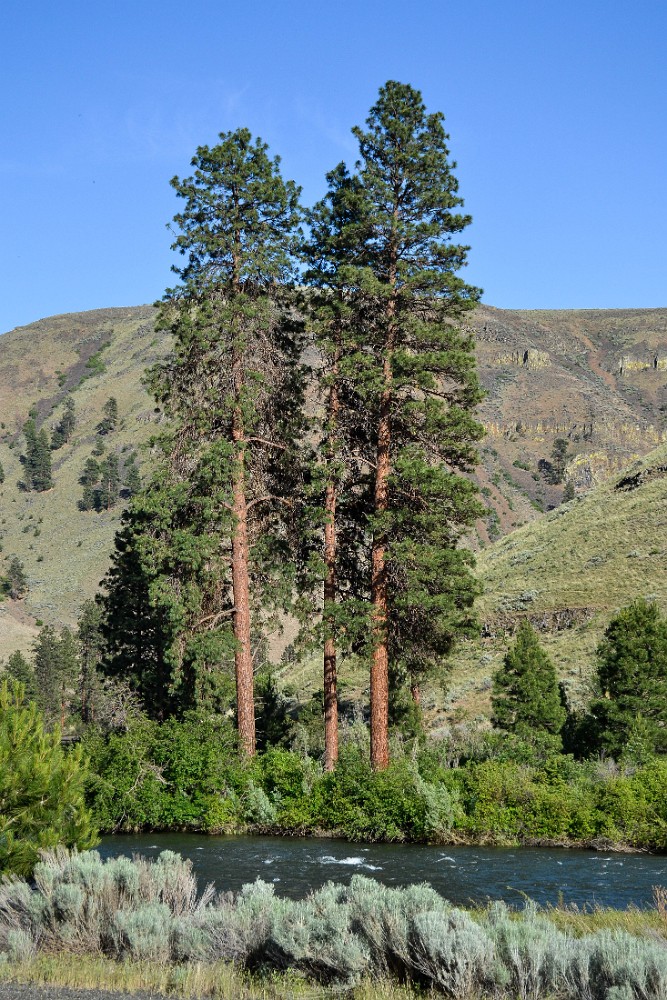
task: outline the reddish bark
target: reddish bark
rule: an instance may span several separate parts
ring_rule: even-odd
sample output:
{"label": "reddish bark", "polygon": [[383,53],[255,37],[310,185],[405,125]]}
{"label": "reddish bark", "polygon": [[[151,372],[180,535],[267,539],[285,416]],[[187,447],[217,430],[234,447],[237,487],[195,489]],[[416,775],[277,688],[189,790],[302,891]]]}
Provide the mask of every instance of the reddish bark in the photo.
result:
{"label": "reddish bark", "polygon": [[[235,522],[232,540],[232,581],[234,605],[234,634],[236,641],[235,661],[238,733],[242,750],[249,755],[253,755],[255,751],[254,689],[251,644],[250,593],[248,565],[249,554],[247,504],[245,492],[244,450],[241,444],[238,454],[238,463],[233,485],[233,510]],[[236,428],[234,436],[237,441]]]}
{"label": "reddish bark", "polygon": [[[371,763],[374,769],[381,770],[387,767],[389,762],[388,731],[388,702],[389,696],[387,635],[387,605],[386,542],[385,534],[382,530],[373,538],[371,572],[371,590],[373,645],[370,679],[371,739]],[[377,460],[375,490],[375,515],[381,515],[388,509],[388,482],[390,470],[390,451],[391,431],[390,414],[391,392],[388,388],[383,394],[378,432]]]}
{"label": "reddish bark", "polygon": [[[388,605],[386,557],[387,543],[385,529],[381,528],[373,537],[371,564],[371,591],[373,647],[370,677],[370,694],[371,764],[375,770],[385,769],[389,763],[388,724],[389,706],[389,683],[387,629]],[[387,328],[383,365],[383,376],[384,388],[381,396],[378,429],[374,505],[375,517],[381,517],[388,511],[389,491],[389,478],[391,471],[391,413],[393,389],[392,356],[395,338],[396,294],[396,252],[392,250],[389,277],[389,283],[394,291],[387,305]]]}
{"label": "reddish bark", "polygon": [[[333,631],[333,622],[331,618],[325,622],[324,667],[325,771],[334,770],[338,757],[338,715],[336,646]],[[325,567],[324,596],[325,608],[334,604],[337,596],[336,565],[337,546],[336,537],[336,515],[337,493],[333,469],[330,474],[326,489],[325,504],[326,517],[324,537],[324,553]],[[329,394],[328,413],[330,440],[329,459],[334,460],[333,440],[339,408],[339,402],[336,382],[337,366],[334,364],[333,381]]]}
{"label": "reddish bark", "polygon": [[421,693],[419,684],[417,682],[413,682],[410,689],[411,693],[412,700],[415,705],[420,706],[421,702]]}

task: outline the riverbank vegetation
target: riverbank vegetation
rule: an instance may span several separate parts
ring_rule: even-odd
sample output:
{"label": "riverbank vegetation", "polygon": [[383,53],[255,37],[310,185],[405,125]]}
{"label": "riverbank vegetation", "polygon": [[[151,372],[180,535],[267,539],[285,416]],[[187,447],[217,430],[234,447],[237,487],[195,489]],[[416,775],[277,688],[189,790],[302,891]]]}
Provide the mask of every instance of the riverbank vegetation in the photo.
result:
{"label": "riverbank vegetation", "polygon": [[[89,981],[102,973],[105,984],[148,983],[184,996],[196,986],[204,996],[228,996],[230,989],[242,987],[237,996],[253,997],[253,983],[243,973],[259,976],[284,975],[282,996],[293,987],[316,983],[337,991],[359,987],[356,997],[409,996],[412,989],[429,990],[462,1000],[490,996],[498,998],[534,997],[579,1000],[629,1000],[634,997],[659,998],[667,992],[667,956],[664,908],[644,913],[635,910],[625,921],[634,931],[610,925],[606,911],[575,915],[576,924],[554,911],[541,911],[531,904],[518,913],[497,902],[474,912],[454,907],[426,885],[392,889],[357,875],[347,887],[330,883],[299,901],[276,897],[272,886],[260,881],[244,887],[236,897],[198,892],[190,864],[171,852],[163,852],[155,862],[117,858],[102,862],[96,853],[72,854],[62,850],[45,854],[35,869],[33,887],[20,880],[6,881],[0,889],[0,979],[20,976]],[[77,976],[62,952],[84,957]],[[264,995],[277,995],[275,978]]]}

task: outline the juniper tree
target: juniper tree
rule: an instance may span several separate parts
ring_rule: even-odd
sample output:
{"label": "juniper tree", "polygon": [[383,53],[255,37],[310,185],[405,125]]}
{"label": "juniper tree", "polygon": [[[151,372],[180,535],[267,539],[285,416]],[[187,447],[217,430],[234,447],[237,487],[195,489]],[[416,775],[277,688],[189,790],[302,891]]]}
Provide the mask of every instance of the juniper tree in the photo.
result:
{"label": "juniper tree", "polygon": [[536,732],[545,731],[557,736],[563,727],[567,713],[563,706],[555,668],[541,647],[536,633],[529,623],[525,621],[519,625],[515,642],[505,655],[503,665],[493,678],[492,708],[493,712],[492,721],[495,726],[524,736]]}
{"label": "juniper tree", "polygon": [[462,534],[482,512],[472,484],[465,476],[476,463],[475,443],[483,434],[471,411],[481,398],[471,336],[455,325],[478,301],[479,290],[466,284],[456,273],[465,264],[467,248],[452,240],[471,220],[457,211],[462,203],[451,163],[441,113],[428,114],[419,91],[391,80],[381,90],[364,128],[354,128],[360,152],[357,170],[363,193],[362,246],[354,275],[348,270],[348,282],[355,287],[359,350],[357,384],[361,387],[375,446],[372,514],[367,524],[372,536],[370,586],[372,617],[371,687],[371,756],[375,769],[388,764],[389,662],[409,676],[417,696],[419,678],[450,650],[454,637],[472,626],[470,608],[477,589],[470,573],[471,557],[456,545]]}
{"label": "juniper tree", "polygon": [[[173,220],[178,231],[174,247],[185,256],[178,287],[168,291],[161,306],[158,327],[172,335],[175,349],[153,372],[149,384],[174,429],[161,440],[164,463],[146,487],[133,499],[128,519],[144,524],[138,534],[130,524],[128,539],[142,548],[141,563],[146,571],[151,602],[168,623],[167,657],[170,664],[172,689],[201,702],[218,683],[222,664],[234,658],[239,738],[245,753],[255,752],[252,636],[262,631],[261,609],[288,597],[292,588],[288,568],[293,550],[295,477],[299,469],[297,440],[302,432],[303,377],[298,326],[285,295],[293,277],[299,215],[297,187],[281,178],[277,160],[270,159],[265,145],[242,129],[221,135],[217,146],[199,148],[193,160],[193,176],[171,181],[185,208]],[[145,547],[141,536],[144,526],[152,539]]]}

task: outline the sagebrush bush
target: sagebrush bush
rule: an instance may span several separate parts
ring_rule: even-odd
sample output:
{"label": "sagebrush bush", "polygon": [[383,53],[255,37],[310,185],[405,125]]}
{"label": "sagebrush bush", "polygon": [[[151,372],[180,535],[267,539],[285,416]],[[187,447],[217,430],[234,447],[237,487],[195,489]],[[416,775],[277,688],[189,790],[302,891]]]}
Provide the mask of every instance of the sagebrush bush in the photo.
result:
{"label": "sagebrush bush", "polygon": [[96,851],[81,855],[61,850],[47,854],[35,870],[34,889],[15,877],[0,883],[0,961],[26,962],[40,950],[103,954],[113,959],[157,963],[214,963],[224,959],[253,970],[292,970],[323,983],[351,986],[366,976],[393,976],[462,1000],[488,995],[509,1000],[667,1000],[667,946],[664,939],[634,936],[618,929],[578,935],[560,929],[532,904],[518,914],[499,902],[474,915],[451,905],[426,884],[393,889],[357,874],[347,887],[329,883],[300,901],[276,897],[273,886],[260,881],[244,887],[235,898],[228,894],[214,897],[210,889],[199,897],[190,864],[166,851],[154,862],[118,858],[102,862]]}

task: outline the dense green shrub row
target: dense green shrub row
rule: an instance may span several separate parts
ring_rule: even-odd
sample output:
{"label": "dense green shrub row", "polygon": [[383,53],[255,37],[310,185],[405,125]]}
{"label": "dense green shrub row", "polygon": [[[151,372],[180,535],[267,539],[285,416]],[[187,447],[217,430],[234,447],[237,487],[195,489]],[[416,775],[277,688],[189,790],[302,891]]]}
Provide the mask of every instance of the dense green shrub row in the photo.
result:
{"label": "dense green shrub row", "polygon": [[353,840],[437,840],[478,839],[503,843],[540,840],[587,841],[599,838],[667,850],[667,760],[658,756],[641,765],[599,761],[579,762],[559,752],[557,740],[545,735],[532,741],[494,732],[463,747],[452,741],[395,750],[392,764],[384,772],[372,772],[362,741],[344,743],[336,772],[326,773],[308,756],[275,747],[247,762],[238,758],[230,722],[193,721],[143,722],[107,738],[89,734],[85,745],[95,775],[89,786],[89,800],[100,827],[105,830],[184,829],[212,831],[252,827],[277,833],[313,833],[321,830],[334,831]]}
{"label": "dense green shrub row", "polygon": [[667,997],[667,951],[662,940],[606,930],[579,936],[558,928],[532,905],[516,915],[500,903],[473,914],[452,906],[427,885],[393,889],[357,875],[348,887],[330,883],[299,901],[275,897],[273,887],[260,881],[244,887],[238,896],[198,897],[190,864],[171,852],[163,852],[155,863],[118,857],[103,863],[96,852],[72,856],[62,849],[45,857],[35,870],[35,888],[19,880],[0,885],[0,958],[23,962],[40,950],[103,954],[115,959],[167,963],[232,961],[254,970],[295,970],[324,983],[351,985],[364,977],[390,974],[462,1000],[482,994],[501,998],[558,996],[562,1000],[624,1000]]}

